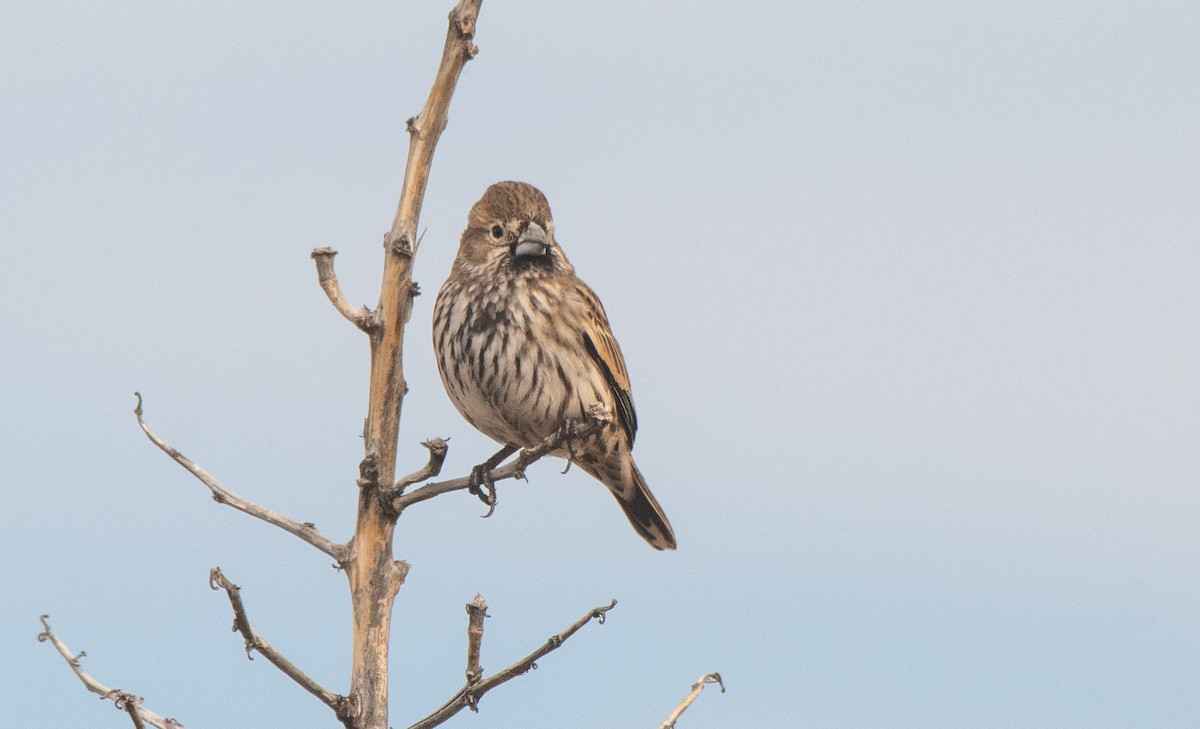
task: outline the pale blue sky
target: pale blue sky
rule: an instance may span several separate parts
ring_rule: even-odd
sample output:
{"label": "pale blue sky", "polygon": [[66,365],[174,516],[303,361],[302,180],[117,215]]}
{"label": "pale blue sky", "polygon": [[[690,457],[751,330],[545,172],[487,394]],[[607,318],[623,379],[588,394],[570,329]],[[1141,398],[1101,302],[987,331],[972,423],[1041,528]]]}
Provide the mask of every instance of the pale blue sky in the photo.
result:
{"label": "pale blue sky", "polygon": [[[1200,38],[1196,3],[488,3],[434,163],[415,278],[424,286],[410,329],[401,467],[419,466],[425,436],[452,436],[447,474],[464,474],[494,448],[458,417],[442,391],[428,345],[430,309],[472,202],[496,179],[527,179],[548,194],[563,248],[606,305],[630,367],[639,417],[638,461],[679,533],[679,553],[655,554],[634,535],[602,486],[550,462],[531,469],[531,485],[505,485],[493,519],[462,493],[413,508],[399,522],[395,552],[414,566],[396,605],[391,723],[399,729],[437,706],[462,683],[466,601],[480,590],[491,605],[482,664],[497,670],[612,596],[620,607],[452,726],[655,726],[702,672],[722,671],[730,692],[704,694],[679,727],[1171,727],[1200,725]],[[373,303],[406,148],[403,120],[420,110],[439,56],[449,3],[7,3],[0,7],[0,228],[7,297],[0,317],[4,509],[0,612],[0,726],[128,727],[128,719],[86,693],[50,648],[34,641],[42,611],[95,675],[193,728],[236,726],[337,727],[332,715],[263,660],[246,662],[224,598],[205,584],[214,564],[238,584],[259,632],[334,691],[347,689],[349,630],[345,581],[308,545],[210,502],[204,489],[142,438],[131,413],[135,388],[145,393],[148,423],[239,493],[345,539],[351,531],[366,389],[366,342],[320,294],[308,251],[333,244],[344,289],[353,301]]]}

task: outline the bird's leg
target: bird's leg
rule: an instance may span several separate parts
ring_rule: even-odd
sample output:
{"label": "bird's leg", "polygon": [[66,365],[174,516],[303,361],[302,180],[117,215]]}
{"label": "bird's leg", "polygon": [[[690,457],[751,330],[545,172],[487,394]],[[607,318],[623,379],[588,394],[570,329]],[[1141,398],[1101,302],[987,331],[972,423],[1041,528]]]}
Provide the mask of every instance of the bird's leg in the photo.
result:
{"label": "bird's leg", "polygon": [[484,485],[491,486],[491,472],[507,458],[518,450],[518,446],[506,445],[483,463],[473,467],[470,478],[471,484],[468,491],[480,497],[479,486]]}
{"label": "bird's leg", "polygon": [[484,518],[489,517],[494,511],[497,499],[494,481],[491,476],[491,472],[501,463],[512,454],[518,450],[517,446],[505,445],[502,449],[489,458],[485,462],[474,467],[470,477],[469,492],[477,496],[489,509]]}

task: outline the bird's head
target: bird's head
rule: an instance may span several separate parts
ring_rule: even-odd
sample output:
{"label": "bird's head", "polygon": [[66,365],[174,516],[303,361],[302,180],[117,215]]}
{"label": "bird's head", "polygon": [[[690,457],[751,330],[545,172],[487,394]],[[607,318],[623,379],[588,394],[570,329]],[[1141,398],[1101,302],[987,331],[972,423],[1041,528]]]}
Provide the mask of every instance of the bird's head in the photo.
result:
{"label": "bird's head", "polygon": [[572,271],[571,266],[554,239],[553,221],[549,205],[545,197],[537,188],[522,182],[505,181],[491,185],[469,213],[467,227],[462,236],[456,265],[462,265],[478,271],[523,271],[535,276]]}

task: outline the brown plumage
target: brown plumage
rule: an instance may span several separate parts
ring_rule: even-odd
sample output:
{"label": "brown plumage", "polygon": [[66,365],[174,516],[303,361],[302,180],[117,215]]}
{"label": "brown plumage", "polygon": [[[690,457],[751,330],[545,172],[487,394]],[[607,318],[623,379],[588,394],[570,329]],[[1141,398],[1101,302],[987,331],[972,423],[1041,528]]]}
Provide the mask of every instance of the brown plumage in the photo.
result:
{"label": "brown plumage", "polygon": [[[550,206],[541,192],[524,182],[502,182],[492,185],[472,208],[451,273],[440,291],[434,308],[434,347],[443,384],[458,410],[475,428],[508,447],[531,447],[557,430],[568,419],[580,419],[590,403],[603,402],[616,417],[596,435],[573,445],[574,462],[610,489],[637,532],[655,549],[675,549],[676,543],[671,526],[634,463],[631,452],[637,425],[625,362],[598,297],[577,277],[554,237]],[[567,457],[565,449],[553,455]]]}

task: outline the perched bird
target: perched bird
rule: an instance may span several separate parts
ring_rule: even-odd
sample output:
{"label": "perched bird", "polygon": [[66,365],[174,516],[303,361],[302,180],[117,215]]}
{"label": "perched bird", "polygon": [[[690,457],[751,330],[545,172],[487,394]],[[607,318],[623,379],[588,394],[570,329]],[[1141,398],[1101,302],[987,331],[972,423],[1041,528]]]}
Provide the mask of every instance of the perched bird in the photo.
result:
{"label": "perched bird", "polygon": [[674,532],[630,454],[637,425],[626,366],[597,295],[581,281],[555,239],[551,212],[544,194],[529,184],[509,181],[493,184],[472,208],[450,275],[441,289],[434,308],[433,339],[440,374],[449,397],[469,424],[506,447],[495,458],[496,463],[519,448],[534,446],[558,430],[568,420],[581,418],[591,403],[603,403],[615,416],[602,430],[552,454],[569,458],[610,489],[636,531],[656,550],[676,548]]}

